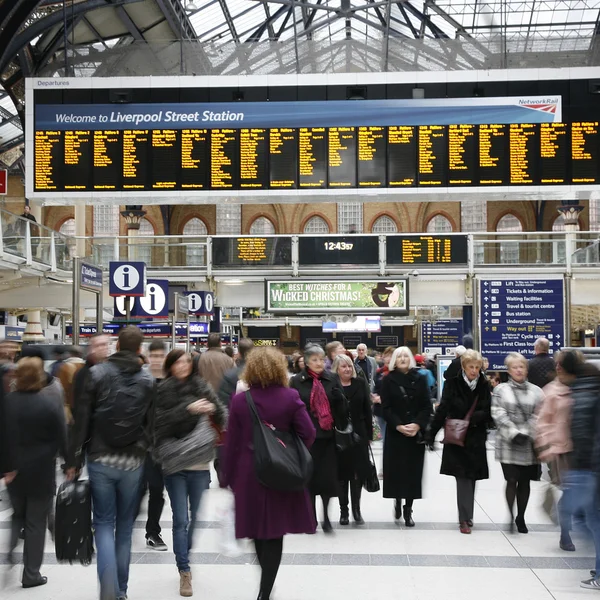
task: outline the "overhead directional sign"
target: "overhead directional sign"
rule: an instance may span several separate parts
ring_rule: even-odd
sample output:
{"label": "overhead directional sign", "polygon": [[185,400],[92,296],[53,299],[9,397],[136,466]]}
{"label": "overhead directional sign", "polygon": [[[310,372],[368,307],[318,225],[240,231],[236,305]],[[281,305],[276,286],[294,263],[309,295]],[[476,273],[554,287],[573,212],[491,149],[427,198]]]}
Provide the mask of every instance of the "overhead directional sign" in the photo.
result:
{"label": "overhead directional sign", "polygon": [[109,282],[110,280],[109,293],[110,296],[120,296],[141,297],[145,295],[146,277],[146,264],[143,262],[110,262],[110,269]]}
{"label": "overhead directional sign", "polygon": [[115,298],[114,309],[115,318],[126,316],[126,300],[130,305],[130,316],[133,318],[153,318],[168,317],[168,280],[159,280],[151,279],[147,281],[146,290],[146,294],[138,298],[120,296]]}
{"label": "overhead directional sign", "polygon": [[203,291],[197,292],[188,292],[187,297],[189,305],[189,313],[195,315],[210,315],[214,314],[214,296],[213,292]]}
{"label": "overhead directional sign", "polygon": [[504,279],[480,280],[480,313],[479,318],[482,355],[489,360],[491,371],[505,370],[504,359],[509,352],[519,352],[528,358],[534,355],[533,344],[538,337],[546,337],[550,342],[550,355],[559,350],[564,344],[564,287],[562,279]]}
{"label": "overhead directional sign", "polygon": [[435,353],[439,353],[448,354],[447,350],[453,349],[461,343],[463,335],[463,323],[462,319],[449,319],[445,320],[440,320],[433,322],[422,322],[422,347],[424,352],[432,354],[431,350],[435,349]]}

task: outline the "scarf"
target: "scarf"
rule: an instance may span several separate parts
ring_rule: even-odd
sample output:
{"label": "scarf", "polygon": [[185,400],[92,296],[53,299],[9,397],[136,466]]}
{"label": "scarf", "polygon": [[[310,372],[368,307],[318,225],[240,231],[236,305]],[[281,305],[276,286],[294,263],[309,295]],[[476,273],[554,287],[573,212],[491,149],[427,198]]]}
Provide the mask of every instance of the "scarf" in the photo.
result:
{"label": "scarf", "polygon": [[519,383],[515,381],[511,378],[509,378],[509,384],[515,391],[526,392],[528,389],[528,383],[527,379],[520,383]]}
{"label": "scarf", "polygon": [[311,412],[317,419],[320,427],[325,431],[329,431],[333,429],[334,421],[331,412],[330,404],[323,386],[321,382],[321,375],[307,369],[307,374],[313,381],[310,397],[310,408]]}
{"label": "scarf", "polygon": [[377,374],[380,374],[382,377],[387,375],[389,373],[389,369],[388,365],[385,365],[377,369]]}
{"label": "scarf", "polygon": [[462,372],[463,378],[465,382],[472,392],[476,389],[476,388],[480,375],[472,381],[469,380],[465,372],[463,370]]}

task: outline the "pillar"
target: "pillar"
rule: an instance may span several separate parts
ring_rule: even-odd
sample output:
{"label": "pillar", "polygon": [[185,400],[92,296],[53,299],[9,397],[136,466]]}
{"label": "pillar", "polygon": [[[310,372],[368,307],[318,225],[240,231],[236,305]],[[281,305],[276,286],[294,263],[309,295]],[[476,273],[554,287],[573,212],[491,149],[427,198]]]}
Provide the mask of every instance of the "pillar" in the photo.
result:
{"label": "pillar", "polygon": [[27,311],[27,324],[22,338],[23,342],[43,342],[45,339],[41,326],[41,310]]}
{"label": "pillar", "polygon": [[[34,260],[42,255],[47,258],[49,250],[49,240],[43,240],[39,239],[45,235],[43,231],[40,227],[37,227],[30,225],[30,230],[32,242],[32,257]],[[39,225],[43,225],[42,206],[41,201],[28,201],[31,213],[35,218]]]}
{"label": "pillar", "polygon": [[142,210],[142,206],[138,205],[139,206],[126,206],[126,209],[120,213],[124,218],[127,226],[128,248],[128,260],[137,260],[137,254],[135,246],[139,231],[142,218],[146,215],[146,211]]}

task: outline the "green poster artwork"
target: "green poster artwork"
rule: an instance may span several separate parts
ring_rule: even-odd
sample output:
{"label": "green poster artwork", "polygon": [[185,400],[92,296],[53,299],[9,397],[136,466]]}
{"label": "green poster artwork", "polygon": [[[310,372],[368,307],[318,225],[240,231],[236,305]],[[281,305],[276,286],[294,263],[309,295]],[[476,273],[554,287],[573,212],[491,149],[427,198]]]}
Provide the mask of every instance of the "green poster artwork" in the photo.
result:
{"label": "green poster artwork", "polygon": [[345,281],[332,281],[328,282],[314,281],[266,281],[267,289],[268,311],[309,312],[359,311],[374,312],[393,312],[398,313],[407,311],[407,281],[403,279],[385,281],[377,280]]}

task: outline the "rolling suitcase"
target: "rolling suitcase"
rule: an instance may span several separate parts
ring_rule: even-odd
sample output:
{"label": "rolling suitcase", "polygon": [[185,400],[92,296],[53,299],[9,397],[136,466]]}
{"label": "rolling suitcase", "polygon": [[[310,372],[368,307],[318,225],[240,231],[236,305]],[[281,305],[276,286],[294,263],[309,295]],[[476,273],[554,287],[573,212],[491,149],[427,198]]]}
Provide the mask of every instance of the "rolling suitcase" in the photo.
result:
{"label": "rolling suitcase", "polygon": [[91,564],[93,553],[91,493],[89,480],[80,480],[69,482],[65,482],[60,485],[56,498],[55,523],[55,551],[58,562],[72,562],[78,561],[85,566]]}

